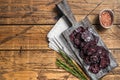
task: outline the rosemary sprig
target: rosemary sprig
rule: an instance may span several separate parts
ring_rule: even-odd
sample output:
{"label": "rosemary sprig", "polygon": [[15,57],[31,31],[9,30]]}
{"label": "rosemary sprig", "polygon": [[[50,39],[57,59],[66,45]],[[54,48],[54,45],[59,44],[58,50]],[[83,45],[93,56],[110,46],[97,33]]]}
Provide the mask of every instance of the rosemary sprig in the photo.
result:
{"label": "rosemary sprig", "polygon": [[78,73],[77,75],[76,72],[74,70],[61,60],[57,59],[57,60],[56,64],[60,67],[62,67],[64,69],[77,77],[79,77]]}
{"label": "rosemary sprig", "polygon": [[56,62],[57,66],[58,66],[64,69],[72,74],[78,78],[82,80],[87,80],[86,76],[84,74],[78,67],[74,61],[69,57],[61,50],[59,50],[60,55],[62,56],[65,61],[63,61],[59,59],[56,60]]}

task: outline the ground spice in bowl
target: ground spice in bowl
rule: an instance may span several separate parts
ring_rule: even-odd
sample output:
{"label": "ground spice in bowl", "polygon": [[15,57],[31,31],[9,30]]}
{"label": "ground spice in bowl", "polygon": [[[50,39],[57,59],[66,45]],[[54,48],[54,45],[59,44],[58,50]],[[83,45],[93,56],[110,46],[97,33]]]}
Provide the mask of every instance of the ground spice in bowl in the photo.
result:
{"label": "ground spice in bowl", "polygon": [[103,28],[110,28],[112,26],[113,22],[113,14],[112,10],[108,9],[109,10],[105,9],[107,10],[102,10],[99,15],[99,17],[100,23]]}

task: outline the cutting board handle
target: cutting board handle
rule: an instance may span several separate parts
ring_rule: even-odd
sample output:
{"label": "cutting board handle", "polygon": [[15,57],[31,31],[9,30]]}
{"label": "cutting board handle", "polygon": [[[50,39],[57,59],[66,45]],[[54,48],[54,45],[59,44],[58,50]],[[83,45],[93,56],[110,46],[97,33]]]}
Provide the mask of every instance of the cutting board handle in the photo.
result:
{"label": "cutting board handle", "polygon": [[72,25],[73,27],[77,22],[68,4],[66,0],[62,0],[61,2],[57,4],[57,6],[61,11],[64,15],[69,21]]}

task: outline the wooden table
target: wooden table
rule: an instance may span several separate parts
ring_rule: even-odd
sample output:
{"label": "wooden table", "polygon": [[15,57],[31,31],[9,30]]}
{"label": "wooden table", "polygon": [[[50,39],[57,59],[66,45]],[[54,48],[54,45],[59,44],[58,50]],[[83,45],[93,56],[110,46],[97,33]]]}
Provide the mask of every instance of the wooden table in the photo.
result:
{"label": "wooden table", "polygon": [[[60,56],[54,51],[49,48],[48,47],[48,43],[46,35],[51,29],[60,17],[58,14],[55,4],[56,4],[61,0],[0,0],[0,80],[79,80],[73,76],[69,73],[59,68],[55,65],[56,59],[56,58]],[[120,63],[120,0],[105,0],[99,5],[99,3],[103,0],[68,0],[68,2],[77,20],[77,21],[82,20],[91,10],[95,10],[94,11],[88,16],[91,22],[95,25],[98,32],[112,53],[119,65]],[[98,22],[98,15],[101,10],[106,8],[109,8],[113,10],[115,18],[114,19],[114,24],[112,28],[111,29],[103,30],[99,29],[100,26]],[[120,68],[119,66],[116,68],[111,72],[107,75],[102,78],[102,80],[120,80]],[[93,9],[97,6],[98,6],[96,9]]]}

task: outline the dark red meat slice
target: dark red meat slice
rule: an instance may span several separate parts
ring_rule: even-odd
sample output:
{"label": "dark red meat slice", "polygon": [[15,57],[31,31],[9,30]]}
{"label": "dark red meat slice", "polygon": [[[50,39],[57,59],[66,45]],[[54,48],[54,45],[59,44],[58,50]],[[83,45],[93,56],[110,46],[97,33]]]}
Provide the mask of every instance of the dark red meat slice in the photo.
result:
{"label": "dark red meat slice", "polygon": [[97,45],[99,40],[99,37],[95,35],[90,31],[89,32],[89,28],[84,29],[83,27],[80,27],[78,28],[71,33],[69,37],[70,37],[70,39],[72,42],[75,48],[79,49],[80,53],[79,54],[80,56],[83,60],[85,64],[89,66],[89,71],[95,74],[97,74],[100,70],[105,68],[109,66],[110,62],[109,55],[109,51],[106,50],[103,46],[99,46]]}
{"label": "dark red meat slice", "polygon": [[100,69],[98,64],[91,64],[89,68],[89,72],[90,71],[95,74],[97,74],[100,70]]}

